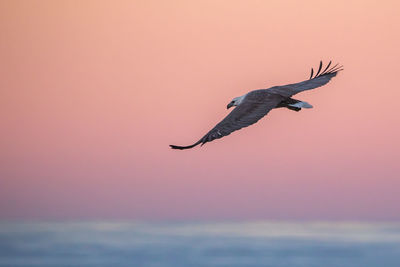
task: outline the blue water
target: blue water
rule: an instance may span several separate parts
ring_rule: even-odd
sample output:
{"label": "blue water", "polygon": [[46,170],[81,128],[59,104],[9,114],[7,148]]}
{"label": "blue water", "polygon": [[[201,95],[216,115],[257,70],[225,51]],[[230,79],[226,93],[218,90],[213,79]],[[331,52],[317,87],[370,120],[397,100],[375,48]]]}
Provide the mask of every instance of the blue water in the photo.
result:
{"label": "blue water", "polygon": [[146,267],[177,266],[192,267],[215,266],[278,267],[282,266],[305,267],[368,267],[373,266],[400,267],[400,224],[338,223],[297,223],[275,222],[223,223],[147,223],[125,222],[69,222],[47,223],[4,223],[0,224],[0,266],[129,266]]}

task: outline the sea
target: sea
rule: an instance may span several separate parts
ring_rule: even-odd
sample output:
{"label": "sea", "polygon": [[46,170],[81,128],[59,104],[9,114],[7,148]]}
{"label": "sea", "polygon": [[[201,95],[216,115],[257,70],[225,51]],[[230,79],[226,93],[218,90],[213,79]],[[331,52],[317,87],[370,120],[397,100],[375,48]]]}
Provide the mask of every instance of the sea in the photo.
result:
{"label": "sea", "polygon": [[257,221],[249,222],[148,222],[126,221],[78,221],[59,222],[0,222],[0,266],[66,266],[99,266],[168,267],[242,266],[251,267],[395,267],[400,267],[400,223],[318,222]]}

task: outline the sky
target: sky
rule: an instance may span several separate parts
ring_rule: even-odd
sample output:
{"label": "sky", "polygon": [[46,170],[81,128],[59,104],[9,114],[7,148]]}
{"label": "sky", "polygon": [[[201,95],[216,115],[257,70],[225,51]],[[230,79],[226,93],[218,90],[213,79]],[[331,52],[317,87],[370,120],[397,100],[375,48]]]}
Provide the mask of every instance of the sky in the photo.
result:
{"label": "sky", "polygon": [[[400,52],[400,5],[398,1],[68,1],[3,1],[0,8],[0,220],[81,220],[88,219],[181,220],[330,220],[400,221],[400,149],[399,88],[398,83]],[[319,60],[339,62],[345,69],[326,86],[295,96],[315,107],[297,112],[281,109],[273,111],[256,124],[208,144],[186,151],[170,150],[169,144],[188,145],[198,140],[227,114],[226,105],[235,97],[245,94],[250,90],[297,82],[308,79],[311,67],[318,67]]]}

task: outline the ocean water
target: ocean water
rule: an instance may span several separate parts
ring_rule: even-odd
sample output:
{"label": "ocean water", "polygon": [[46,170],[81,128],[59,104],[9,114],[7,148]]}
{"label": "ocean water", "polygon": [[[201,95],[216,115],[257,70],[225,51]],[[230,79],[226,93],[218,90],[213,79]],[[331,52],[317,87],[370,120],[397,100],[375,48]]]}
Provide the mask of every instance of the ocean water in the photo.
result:
{"label": "ocean water", "polygon": [[299,223],[293,222],[253,222],[177,223],[102,222],[62,222],[20,223],[2,222],[0,226],[0,266],[90,266],[185,267],[215,266],[278,267],[282,266],[297,267],[382,267],[400,267],[400,224],[390,223],[340,223],[318,222]]}

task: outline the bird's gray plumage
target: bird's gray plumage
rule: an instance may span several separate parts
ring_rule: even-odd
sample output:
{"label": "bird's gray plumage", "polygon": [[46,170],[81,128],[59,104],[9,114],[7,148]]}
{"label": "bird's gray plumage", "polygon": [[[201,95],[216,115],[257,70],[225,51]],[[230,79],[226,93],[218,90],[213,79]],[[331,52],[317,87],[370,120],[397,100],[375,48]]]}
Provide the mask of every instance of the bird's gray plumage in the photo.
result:
{"label": "bird's gray plumage", "polygon": [[299,101],[289,98],[292,96],[303,91],[317,88],[324,85],[329,82],[331,78],[335,77],[338,72],[342,70],[341,66],[336,65],[330,68],[331,62],[325,68],[322,72],[322,61],[321,61],[316,75],[313,77],[314,70],[312,68],[310,79],[298,83],[281,86],[275,86],[268,89],[260,89],[249,92],[244,98],[242,102],[219,123],[197,142],[189,146],[183,146],[169,145],[174,149],[186,149],[194,147],[200,144],[202,145],[206,143],[226,136],[237,130],[251,125],[255,123],[267,114],[271,110],[278,107],[282,107],[282,104],[289,100],[294,101]]}

